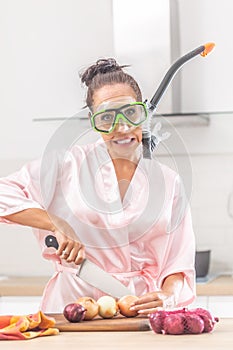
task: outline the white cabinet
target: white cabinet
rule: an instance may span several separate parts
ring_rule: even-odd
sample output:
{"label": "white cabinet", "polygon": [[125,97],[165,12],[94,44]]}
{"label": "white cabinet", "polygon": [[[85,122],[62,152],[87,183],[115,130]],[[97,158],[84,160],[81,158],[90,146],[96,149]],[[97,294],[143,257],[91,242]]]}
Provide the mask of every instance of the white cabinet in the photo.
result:
{"label": "white cabinet", "polygon": [[227,318],[233,318],[233,296],[227,296],[223,295],[225,296],[199,296],[197,297],[195,302],[194,302],[188,307],[189,309],[194,308],[200,307],[209,310],[214,317]]}
{"label": "white cabinet", "polygon": [[233,316],[233,296],[209,296],[209,309],[212,314],[217,317],[221,317],[232,318]]}
{"label": "white cabinet", "polygon": [[39,312],[40,306],[41,297],[37,296],[8,296],[10,297],[3,296],[5,297],[0,297],[0,315],[9,315],[14,314],[22,315]]}
{"label": "white cabinet", "polygon": [[194,308],[199,308],[199,307],[201,308],[208,309],[208,296],[198,296],[194,302],[188,307],[189,309]]}

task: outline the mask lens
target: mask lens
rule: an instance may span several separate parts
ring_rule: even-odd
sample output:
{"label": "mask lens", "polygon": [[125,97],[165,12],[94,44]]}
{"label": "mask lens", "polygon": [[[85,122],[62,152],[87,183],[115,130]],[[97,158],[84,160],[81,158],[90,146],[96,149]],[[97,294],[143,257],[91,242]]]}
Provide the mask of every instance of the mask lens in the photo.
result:
{"label": "mask lens", "polygon": [[94,124],[96,129],[100,131],[107,132],[112,128],[114,122],[115,116],[115,112],[113,111],[106,111],[104,112],[100,112],[93,116],[93,118]]}
{"label": "mask lens", "polygon": [[145,108],[144,105],[140,104],[133,104],[131,105],[121,109],[122,114],[134,125],[138,125],[145,121],[147,117],[147,113]]}

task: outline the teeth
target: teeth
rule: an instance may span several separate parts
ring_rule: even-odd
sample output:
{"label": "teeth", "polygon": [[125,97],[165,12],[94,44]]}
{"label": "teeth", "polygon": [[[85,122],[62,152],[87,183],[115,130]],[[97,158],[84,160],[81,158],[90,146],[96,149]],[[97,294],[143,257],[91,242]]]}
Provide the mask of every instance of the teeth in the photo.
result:
{"label": "teeth", "polygon": [[121,144],[126,144],[131,142],[131,139],[126,139],[122,140],[119,140],[115,141],[116,143]]}

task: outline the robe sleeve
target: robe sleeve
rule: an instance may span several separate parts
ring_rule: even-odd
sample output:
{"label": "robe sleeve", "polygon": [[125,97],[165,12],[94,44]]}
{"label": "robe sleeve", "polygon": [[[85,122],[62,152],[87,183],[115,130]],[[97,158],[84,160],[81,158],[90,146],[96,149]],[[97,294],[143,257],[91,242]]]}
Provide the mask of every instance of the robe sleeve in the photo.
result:
{"label": "robe sleeve", "polygon": [[14,213],[19,212],[26,209],[33,208],[39,208],[43,209],[43,205],[40,190],[40,160],[36,161],[33,161],[29,163],[22,167],[19,171],[12,174],[6,177],[0,179],[0,222],[11,223],[10,221],[3,217]]}
{"label": "robe sleeve", "polygon": [[195,273],[195,238],[192,225],[192,221],[190,209],[185,193],[184,188],[178,176],[175,183],[174,195],[171,218],[167,232],[169,236],[167,243],[167,247],[163,265],[158,281],[158,287],[161,288],[163,282],[166,277],[172,274],[182,272],[184,277],[184,284],[177,302],[177,307],[185,306],[193,302],[196,294]]}

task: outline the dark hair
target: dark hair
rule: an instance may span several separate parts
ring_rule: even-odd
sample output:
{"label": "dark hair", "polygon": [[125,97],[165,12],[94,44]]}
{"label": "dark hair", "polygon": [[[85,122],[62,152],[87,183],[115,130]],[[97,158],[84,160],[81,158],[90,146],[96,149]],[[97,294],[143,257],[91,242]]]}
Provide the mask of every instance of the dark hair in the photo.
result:
{"label": "dark hair", "polygon": [[84,82],[88,89],[87,91],[86,102],[87,106],[91,109],[93,102],[93,96],[95,91],[100,88],[106,85],[121,84],[128,84],[132,88],[136,95],[137,101],[142,101],[142,96],[141,91],[137,83],[133,77],[123,71],[123,68],[128,67],[128,65],[121,65],[123,66],[118,65],[115,59],[111,58],[105,59],[100,59],[96,61],[96,63],[87,68],[82,74],[80,74],[82,84]]}

